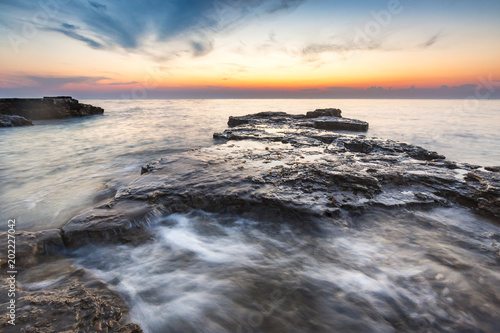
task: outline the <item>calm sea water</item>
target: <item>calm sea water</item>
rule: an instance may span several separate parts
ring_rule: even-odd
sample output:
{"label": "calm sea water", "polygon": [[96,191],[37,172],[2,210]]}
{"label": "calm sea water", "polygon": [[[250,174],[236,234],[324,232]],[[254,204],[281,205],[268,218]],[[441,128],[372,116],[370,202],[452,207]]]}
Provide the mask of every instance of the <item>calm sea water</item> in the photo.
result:
{"label": "calm sea water", "polygon": [[[249,221],[236,216],[224,216],[197,211],[158,218],[150,223],[156,240],[136,247],[125,245],[84,246],[72,255],[75,263],[92,271],[126,299],[131,307],[129,321],[139,323],[146,333],[176,332],[497,332],[500,325],[500,226],[460,208],[441,208],[428,211],[387,211],[374,209],[343,226],[321,225],[319,231],[299,230],[292,225]],[[141,166],[158,157],[213,144],[212,132],[225,130],[228,117],[269,110],[301,113],[318,108],[341,107],[344,116],[370,121],[368,135],[410,142],[444,154],[451,160],[482,165],[500,165],[500,101],[482,101],[472,108],[461,101],[445,100],[90,100],[86,102],[105,108],[105,115],[78,119],[38,121],[34,127],[0,129],[0,148],[0,221],[16,217],[18,229],[37,230],[59,227],[76,214],[105,197],[106,189],[121,186],[139,175]],[[34,289],[51,284],[65,274],[51,268],[54,273],[46,281],[31,277],[32,285],[24,283],[23,287]]]}
{"label": "calm sea water", "polygon": [[158,157],[195,148],[212,145],[212,132],[225,130],[228,116],[246,114],[269,110],[301,113],[318,108],[335,107],[343,109],[343,116],[364,120],[370,123],[368,135],[405,141],[438,151],[452,160],[482,165],[500,165],[500,101],[481,101],[476,106],[457,100],[88,100],[83,102],[103,107],[106,111],[103,116],[62,120],[36,121],[34,127],[0,129],[0,181],[2,189],[0,196],[0,219],[17,218],[19,229],[36,230],[58,227],[95,201],[95,195],[109,182],[108,186],[119,186],[139,174],[140,166]]}

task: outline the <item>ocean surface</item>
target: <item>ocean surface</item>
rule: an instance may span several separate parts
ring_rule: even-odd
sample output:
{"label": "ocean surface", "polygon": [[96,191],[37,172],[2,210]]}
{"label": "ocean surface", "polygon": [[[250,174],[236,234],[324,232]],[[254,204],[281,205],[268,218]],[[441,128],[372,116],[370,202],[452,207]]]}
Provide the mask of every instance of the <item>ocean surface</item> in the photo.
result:
{"label": "ocean surface", "polygon": [[[392,211],[374,210],[349,227],[323,226],[320,233],[294,229],[291,225],[274,226],[242,219],[237,216],[223,216],[197,211],[158,218],[151,226],[158,237],[154,242],[138,246],[86,246],[74,254],[76,264],[91,270],[124,296],[131,306],[130,320],[139,323],[146,332],[324,332],[330,331],[393,332],[398,328],[415,331],[453,331],[460,328],[474,332],[494,332],[500,325],[500,277],[498,262],[500,255],[500,226],[461,208],[441,208],[428,211]],[[34,122],[36,126],[0,129],[0,221],[5,221],[0,229],[5,231],[7,219],[16,218],[18,230],[34,231],[60,227],[76,214],[113,195],[113,190],[139,176],[142,165],[160,157],[214,144],[211,134],[225,130],[228,116],[267,111],[282,111],[299,114],[318,108],[334,107],[342,109],[344,117],[369,121],[370,129],[365,135],[408,142],[443,154],[450,160],[485,166],[500,165],[500,101],[424,100],[82,100],[105,109],[103,116]]]}

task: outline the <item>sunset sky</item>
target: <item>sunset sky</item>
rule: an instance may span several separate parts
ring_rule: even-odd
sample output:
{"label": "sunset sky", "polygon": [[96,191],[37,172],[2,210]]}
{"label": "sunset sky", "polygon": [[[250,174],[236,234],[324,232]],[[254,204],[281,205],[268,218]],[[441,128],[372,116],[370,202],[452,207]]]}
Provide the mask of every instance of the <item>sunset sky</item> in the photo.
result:
{"label": "sunset sky", "polygon": [[163,1],[45,0],[1,0],[0,5],[0,97],[35,97],[51,95],[71,95],[77,98],[314,98],[446,98],[475,96],[482,98],[500,98],[500,0],[387,0],[383,1],[287,0],[170,0]]}

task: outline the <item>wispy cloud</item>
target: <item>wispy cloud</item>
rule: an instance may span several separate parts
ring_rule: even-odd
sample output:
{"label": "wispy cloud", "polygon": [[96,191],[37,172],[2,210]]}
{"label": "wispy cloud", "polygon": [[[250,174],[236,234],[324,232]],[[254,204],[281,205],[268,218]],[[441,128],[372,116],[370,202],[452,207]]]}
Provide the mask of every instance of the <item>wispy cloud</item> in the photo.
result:
{"label": "wispy cloud", "polygon": [[89,0],[88,3],[93,7],[98,10],[107,10],[107,6],[96,2],[92,1]]}
{"label": "wispy cloud", "polygon": [[58,28],[46,28],[46,30],[51,31],[59,32],[71,38],[84,42],[90,47],[96,49],[103,49],[104,45],[88,37],[86,37],[82,35],[75,31],[80,30],[75,26],[70,24],[64,23]]}
{"label": "wispy cloud", "polygon": [[[411,49],[415,48],[415,45],[404,41],[392,41],[392,44],[388,32],[386,35],[368,40],[358,41],[355,38],[342,40],[335,38],[337,42],[332,42],[328,40],[324,42],[316,42],[308,44],[302,48],[302,55],[311,60],[316,61],[319,59],[314,57],[323,53],[330,53],[349,54],[352,52],[368,50],[367,51],[373,50],[394,51],[405,49]],[[422,48],[428,48],[436,44],[442,36],[442,31],[431,36],[426,42],[419,45]]]}
{"label": "wispy cloud", "polygon": [[[59,14],[50,21],[44,28],[50,31],[58,32],[68,37],[85,43],[92,48],[105,49],[116,49],[120,48],[130,51],[139,52],[143,51],[145,42],[152,39],[156,42],[185,41],[193,56],[200,56],[209,53],[213,48],[213,39],[217,34],[244,24],[254,19],[295,9],[306,0],[248,0],[244,1],[224,0],[146,0],[142,1],[130,0],[109,0],[104,3],[94,0],[73,0],[66,5],[62,5],[58,7]],[[0,21],[17,19],[22,21],[24,17],[29,17],[39,9],[30,0],[5,0],[0,3]]]}
{"label": "wispy cloud", "polygon": [[29,75],[27,76],[22,76],[21,79],[26,78],[32,81],[35,86],[41,86],[47,88],[56,88],[61,87],[68,84],[96,84],[100,82],[100,81],[109,80],[109,77],[99,76],[45,76],[35,76]]}
{"label": "wispy cloud", "polygon": [[[127,85],[139,84],[138,83],[140,82],[136,81],[132,81],[128,82],[120,82],[104,83],[104,85],[116,86]],[[103,84],[102,82],[101,84]]]}
{"label": "wispy cloud", "polygon": [[271,31],[268,35],[268,39],[263,42],[262,44],[256,45],[256,50],[260,52],[266,53],[273,52],[282,52],[286,53],[289,51],[286,46],[286,43],[279,41],[275,33]]}
{"label": "wispy cloud", "polygon": [[372,40],[372,41],[365,43],[346,42],[332,43],[328,42],[322,43],[311,43],[302,48],[302,56],[304,56],[304,60],[309,63],[317,63],[320,59],[320,55],[324,53],[337,53],[347,59],[354,52],[368,50],[393,50],[383,46],[382,41],[378,40]]}
{"label": "wispy cloud", "polygon": [[442,30],[441,32],[439,32],[430,37],[427,41],[421,44],[420,47],[425,48],[427,48],[433,46],[440,38],[442,34]]}

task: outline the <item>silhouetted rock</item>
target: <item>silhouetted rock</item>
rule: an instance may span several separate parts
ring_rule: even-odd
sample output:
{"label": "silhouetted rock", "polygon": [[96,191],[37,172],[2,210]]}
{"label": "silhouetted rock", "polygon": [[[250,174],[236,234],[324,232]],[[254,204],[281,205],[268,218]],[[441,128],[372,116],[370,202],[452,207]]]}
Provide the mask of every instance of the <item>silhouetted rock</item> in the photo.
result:
{"label": "silhouetted rock", "polygon": [[10,98],[0,99],[0,114],[7,115],[16,115],[33,120],[56,119],[94,115],[99,114],[103,114],[104,110],[101,108],[86,104],[79,103],[79,101],[68,96],[61,96],[59,97],[45,97],[40,99]]}
{"label": "silhouetted rock", "polygon": [[15,115],[0,115],[0,127],[6,127],[27,126],[33,126],[32,121],[21,116]]}

